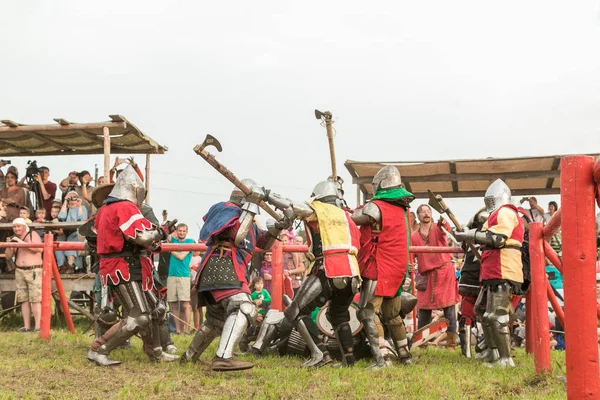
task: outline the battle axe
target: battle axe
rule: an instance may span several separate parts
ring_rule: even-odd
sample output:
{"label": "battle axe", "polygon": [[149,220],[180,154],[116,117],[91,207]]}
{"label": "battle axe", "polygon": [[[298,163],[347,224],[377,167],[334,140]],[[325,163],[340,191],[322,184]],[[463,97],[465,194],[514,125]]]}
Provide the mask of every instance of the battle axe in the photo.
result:
{"label": "battle axe", "polygon": [[[446,204],[442,196],[440,195],[435,195],[432,191],[428,189],[429,196],[429,200],[428,204],[440,214],[446,214],[453,223],[459,232],[463,232],[464,230],[452,212]],[[467,241],[467,244],[478,260],[481,260],[481,256],[473,243]]]}
{"label": "battle axe", "polygon": [[330,157],[332,173],[332,178],[334,182],[338,179],[336,167],[336,160],[335,153],[333,132],[332,123],[332,113],[328,111],[322,112],[315,109],[315,115],[316,119],[322,120],[326,128],[329,146],[330,152]]}
{"label": "battle axe", "polygon": [[[253,192],[244,184],[228,169],[219,162],[216,159],[212,154],[205,150],[206,147],[212,145],[220,152],[222,151],[222,147],[218,139],[213,136],[208,134],[202,144],[196,145],[193,150],[199,155],[228,180],[241,190],[244,194],[248,195]],[[277,221],[280,221],[284,218],[276,212],[263,201],[261,199],[259,206],[264,209],[267,213]]]}

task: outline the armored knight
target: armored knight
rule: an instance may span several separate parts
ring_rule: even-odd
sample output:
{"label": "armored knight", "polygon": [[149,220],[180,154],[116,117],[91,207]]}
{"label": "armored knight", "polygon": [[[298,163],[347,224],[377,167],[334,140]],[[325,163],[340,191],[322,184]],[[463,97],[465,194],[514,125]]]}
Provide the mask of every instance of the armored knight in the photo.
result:
{"label": "armored knight", "polygon": [[257,247],[266,250],[270,248],[281,230],[289,224],[268,220],[268,231],[261,231],[253,220],[258,211],[258,205],[264,197],[264,191],[253,180],[245,179],[243,183],[253,191],[247,196],[237,189],[233,190],[229,202],[221,202],[212,206],[204,217],[205,222],[200,233],[200,239],[206,242],[208,248],[202,259],[195,283],[199,292],[199,296],[204,296],[207,306],[206,318],[181,359],[182,362],[192,361],[197,362],[200,356],[219,334],[221,338],[215,357],[212,362],[212,371],[227,371],[248,369],[254,367],[253,363],[235,359],[233,352],[246,330],[250,319],[256,317],[257,311],[251,297],[248,282],[248,265]]}
{"label": "armored knight", "polygon": [[[121,362],[109,358],[109,353],[138,332],[142,338],[144,351],[152,361],[175,361],[178,357],[162,352],[160,326],[159,321],[164,321],[166,310],[164,305],[152,290],[154,286],[152,261],[148,254],[147,247],[157,248],[160,240],[165,238],[164,232],[141,214],[140,209],[146,194],[143,183],[132,167],[128,166],[120,175],[114,185],[106,185],[103,190],[98,189],[95,198],[99,201],[102,192],[108,194],[94,221],[96,234],[97,254],[101,257],[99,271],[103,286],[107,287],[108,293],[104,300],[116,297],[122,305],[125,317],[113,325],[101,336],[95,339],[88,351],[87,358],[101,366],[117,365]],[[109,314],[106,319],[111,319]]]}
{"label": "armored knight", "polygon": [[[475,310],[475,304],[480,292],[480,262],[470,248],[465,246],[465,256],[459,280],[459,293],[461,296],[461,314],[459,322],[459,335],[462,355],[468,358],[472,358],[472,328],[476,326],[476,322],[477,316]],[[467,226],[469,230],[474,229],[480,231],[489,215],[485,208],[481,208],[473,217],[469,222]]]}
{"label": "armored knight", "polygon": [[376,173],[372,183],[374,196],[364,207],[357,209],[351,217],[361,228],[361,248],[358,255],[358,259],[363,280],[360,299],[358,316],[363,325],[370,344],[372,354],[377,363],[371,368],[380,368],[387,365],[380,350],[384,340],[384,330],[378,314],[383,318],[393,341],[401,364],[412,364],[404,322],[401,314],[408,314],[416,306],[416,298],[406,292],[402,297],[402,285],[406,277],[409,260],[410,231],[408,229],[408,217],[407,208],[415,197],[402,186],[400,172],[393,166],[386,166]]}
{"label": "armored knight", "polygon": [[296,202],[271,193],[267,194],[267,201],[283,211],[284,215],[290,219],[304,219],[309,251],[307,256],[311,261],[306,279],[296,294],[292,302],[284,312],[289,327],[294,326],[308,343],[314,342],[316,346],[311,347],[311,357],[303,366],[308,367],[320,367],[331,361],[321,333],[309,314],[317,307],[322,306],[329,300],[328,315],[340,347],[343,365],[349,366],[355,363],[353,351],[354,343],[349,323],[350,317],[348,309],[355,294],[360,286],[360,279],[358,263],[356,256],[358,251],[360,232],[347,211],[343,209],[337,182],[327,180],[316,185],[308,202]]}
{"label": "armored knight", "polygon": [[494,365],[515,367],[510,352],[510,341],[509,322],[512,311],[511,302],[511,294],[520,292],[523,281],[523,268],[521,254],[521,248],[524,237],[524,221],[519,217],[517,208],[511,204],[511,191],[503,181],[498,179],[489,186],[485,194],[484,200],[486,208],[490,215],[480,231],[474,229],[464,232],[455,232],[456,239],[462,241],[471,241],[483,245],[480,279],[483,287],[475,306],[476,310],[485,304],[485,309],[482,320],[484,335],[489,347],[485,353],[492,362],[498,359]]}

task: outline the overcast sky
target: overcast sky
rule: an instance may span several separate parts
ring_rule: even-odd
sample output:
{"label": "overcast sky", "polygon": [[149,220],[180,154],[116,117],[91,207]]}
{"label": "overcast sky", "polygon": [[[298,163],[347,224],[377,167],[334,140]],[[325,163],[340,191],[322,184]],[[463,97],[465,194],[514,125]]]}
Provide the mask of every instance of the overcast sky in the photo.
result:
{"label": "overcast sky", "polygon": [[[0,118],[30,124],[52,123],[57,116],[76,122],[108,121],[108,114],[122,114],[152,138],[169,148],[168,154],[152,157],[151,202],[156,210],[167,208],[171,216],[188,223],[195,238],[203,215],[212,203],[226,199],[232,186],[191,150],[209,133],[219,138],[225,150],[217,158],[241,178],[249,177],[291,198],[304,199],[315,184],[330,174],[326,133],[312,113],[315,108],[334,113],[338,167],[346,181],[349,204],[356,203],[355,189],[343,164],[346,159],[401,161],[545,155],[600,152],[600,6],[597,1],[480,2],[314,1],[201,2],[197,1],[28,1],[1,1]],[[70,158],[39,157],[39,163],[51,167],[51,180],[59,181],[71,170],[102,168],[102,156]],[[483,200],[453,200],[447,202],[465,223]],[[538,196],[543,207],[559,196]],[[27,159],[13,159],[13,164],[23,168]]]}

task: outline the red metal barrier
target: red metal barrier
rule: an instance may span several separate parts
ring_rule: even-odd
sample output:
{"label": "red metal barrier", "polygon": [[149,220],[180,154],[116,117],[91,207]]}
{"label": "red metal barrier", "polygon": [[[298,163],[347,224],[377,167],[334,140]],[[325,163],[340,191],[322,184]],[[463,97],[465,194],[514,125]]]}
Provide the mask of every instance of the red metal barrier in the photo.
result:
{"label": "red metal barrier", "polygon": [[566,351],[567,395],[569,399],[590,399],[600,397],[596,311],[597,307],[595,280],[596,249],[595,230],[595,188],[592,176],[593,158],[588,156],[567,156],[561,160],[561,202],[565,216],[562,220],[564,273],[563,277],[565,297],[565,335]]}
{"label": "red metal barrier", "polygon": [[[549,324],[547,303],[548,303],[546,282],[545,261],[543,246],[543,225],[539,222],[529,223],[529,243],[531,278],[531,284],[530,291],[535,299],[533,307],[529,306],[527,312],[534,315],[533,321],[535,328],[534,345],[533,350],[536,373],[551,372],[550,357]],[[527,330],[531,327],[527,325]]]}

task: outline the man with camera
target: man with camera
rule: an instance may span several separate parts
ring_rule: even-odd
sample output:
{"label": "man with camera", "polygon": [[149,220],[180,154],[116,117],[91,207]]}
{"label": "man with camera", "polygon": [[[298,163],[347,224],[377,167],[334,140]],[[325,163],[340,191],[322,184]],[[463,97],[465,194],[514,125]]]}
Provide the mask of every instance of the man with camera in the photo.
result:
{"label": "man with camera", "polygon": [[[32,310],[35,322],[35,327],[34,331],[39,331],[40,326],[41,308],[41,289],[42,267],[42,248],[22,248],[18,249],[10,248],[6,250],[6,259],[11,260],[14,256],[16,268],[15,274],[16,288],[16,295],[17,301],[21,303],[21,308],[24,321],[24,325],[18,332],[27,332],[31,331],[31,326],[30,322]],[[14,236],[9,237],[6,242],[19,243],[42,243],[40,236],[35,231],[31,231],[22,218],[16,218],[13,222],[13,228]]]}
{"label": "man with camera", "polygon": [[93,186],[89,186],[92,180],[91,174],[85,170],[80,172],[75,171],[71,171],[67,177],[61,181],[59,187],[63,195],[63,200],[67,193],[71,191],[75,191],[81,200],[82,205],[85,207],[88,216],[93,215],[95,211],[92,207],[91,198],[92,194],[95,189]]}
{"label": "man with camera", "polygon": [[[56,193],[57,187],[55,183],[49,181],[49,168],[44,166],[38,168],[33,161],[27,169],[27,178],[31,174],[30,178],[31,178],[30,184],[24,184],[23,186],[30,190],[34,191],[37,194],[38,187],[43,207],[46,211],[48,217],[51,213],[52,203]],[[38,205],[37,209],[42,208]]]}

